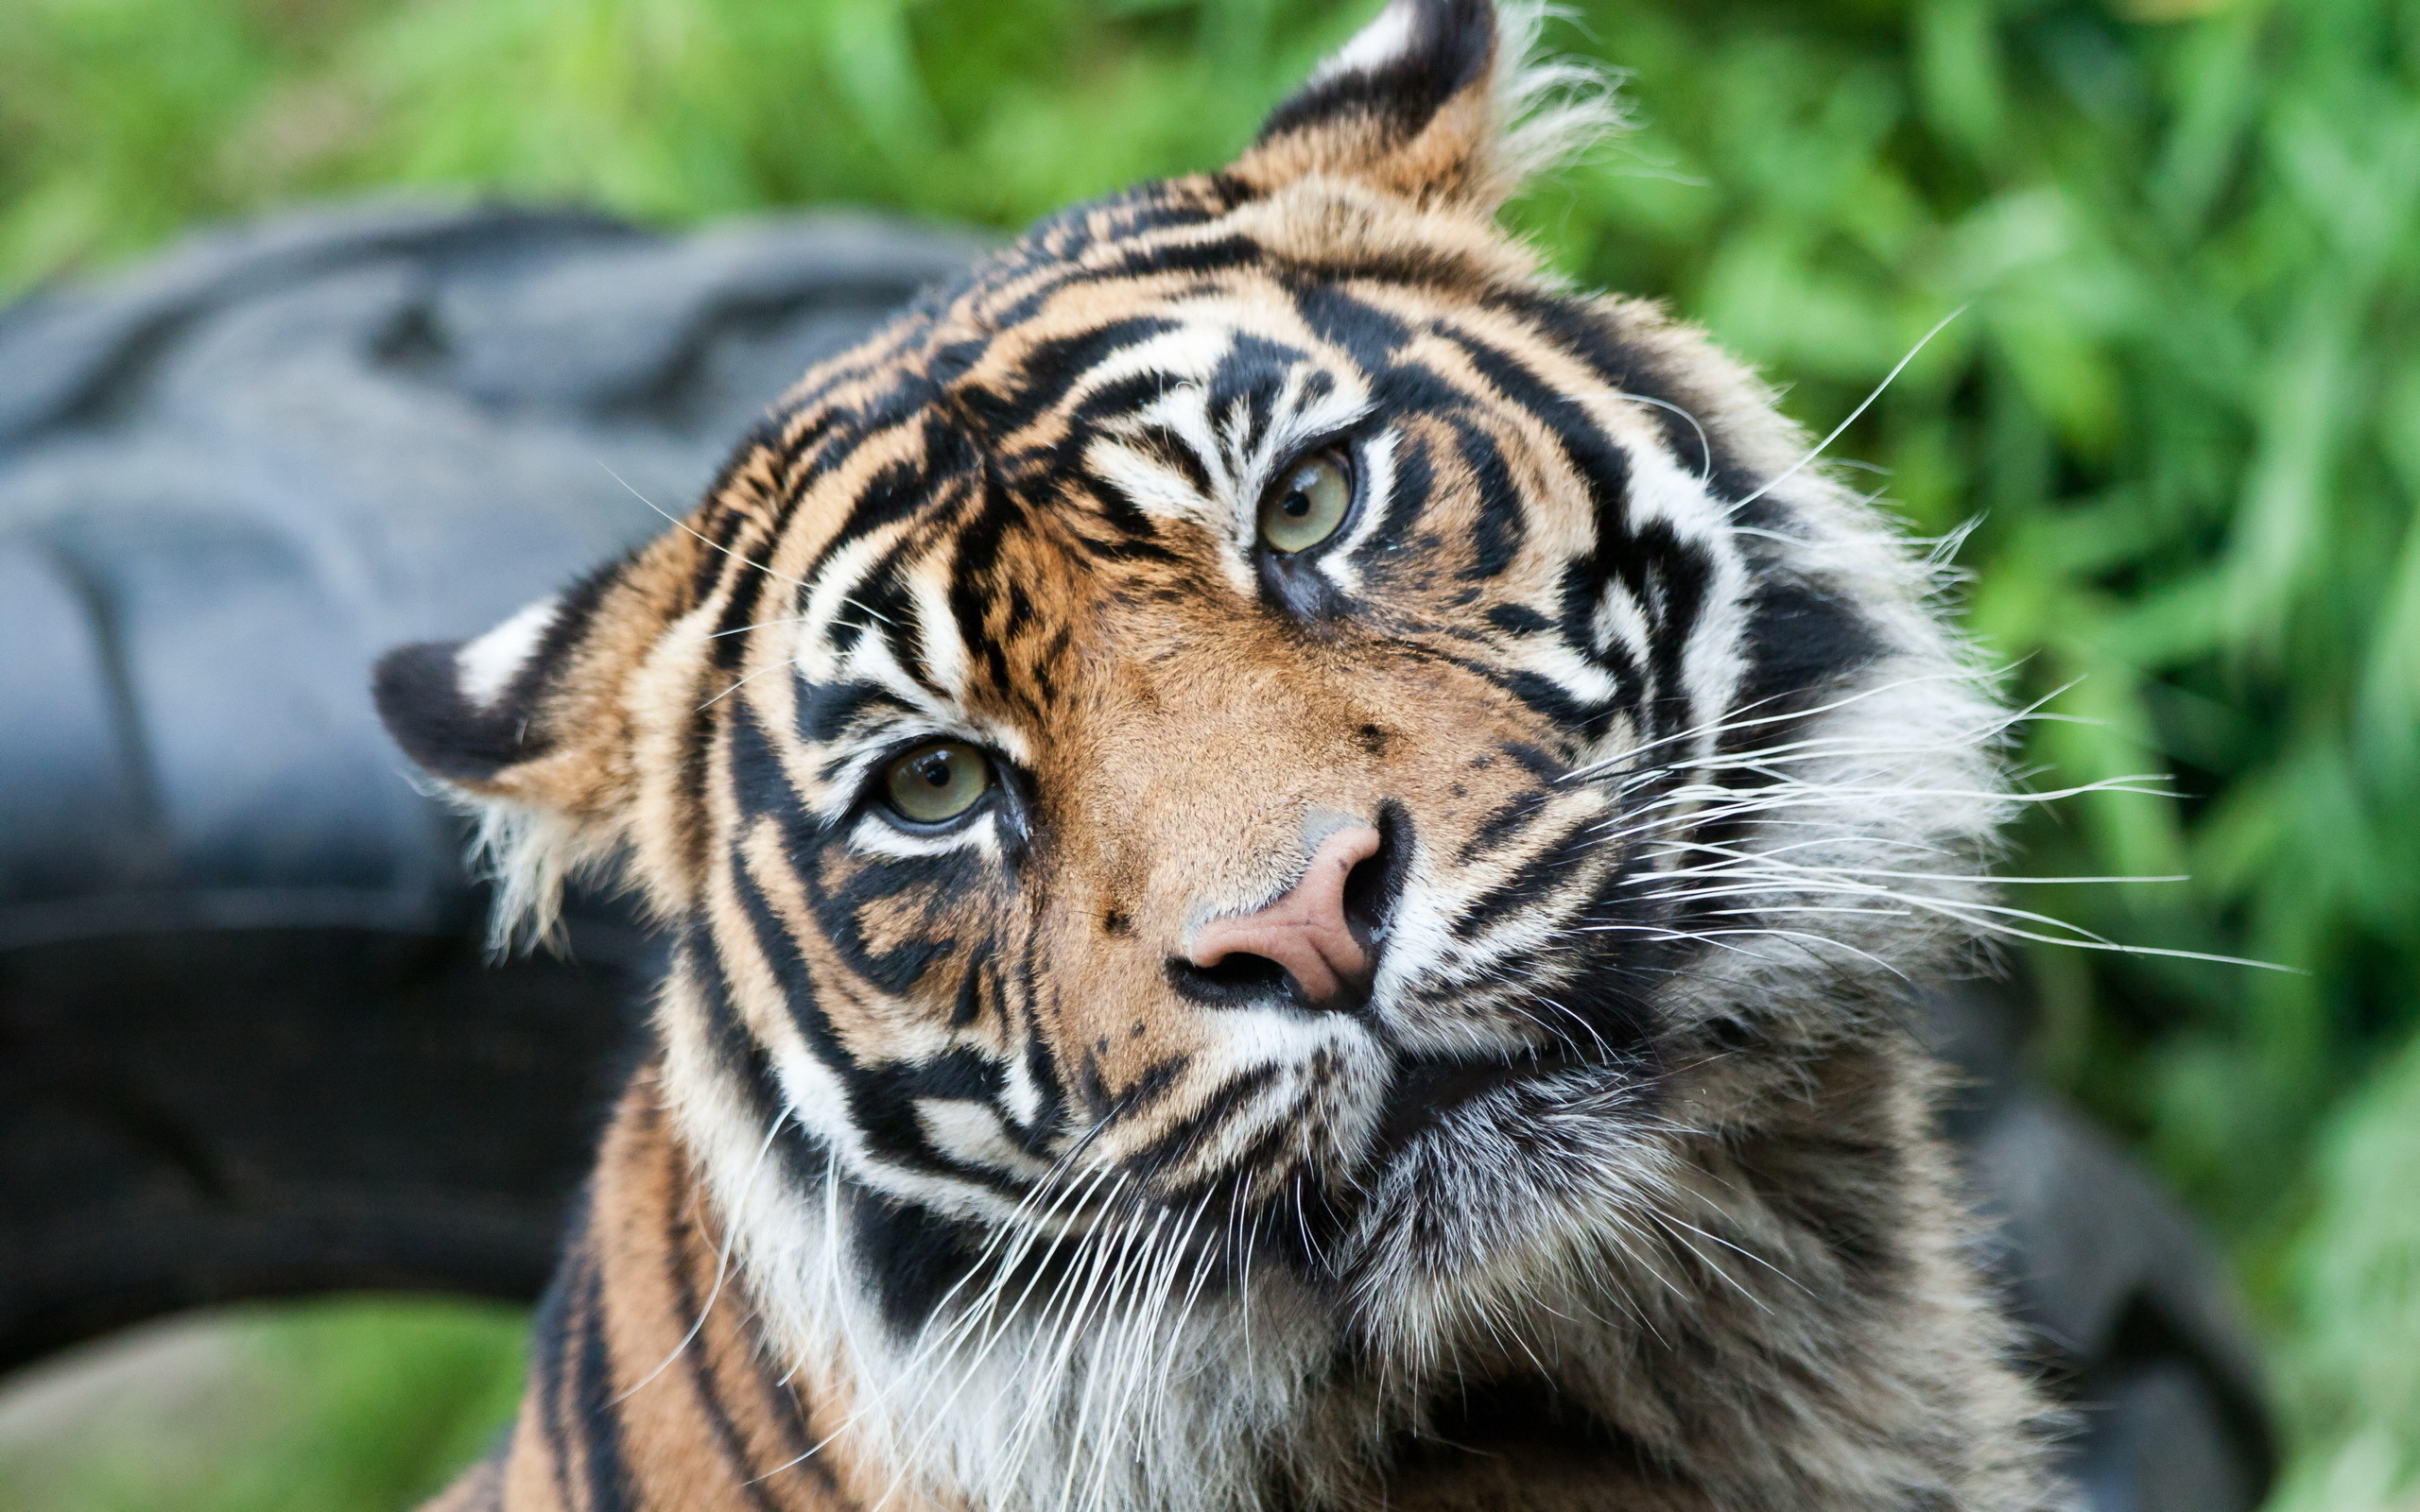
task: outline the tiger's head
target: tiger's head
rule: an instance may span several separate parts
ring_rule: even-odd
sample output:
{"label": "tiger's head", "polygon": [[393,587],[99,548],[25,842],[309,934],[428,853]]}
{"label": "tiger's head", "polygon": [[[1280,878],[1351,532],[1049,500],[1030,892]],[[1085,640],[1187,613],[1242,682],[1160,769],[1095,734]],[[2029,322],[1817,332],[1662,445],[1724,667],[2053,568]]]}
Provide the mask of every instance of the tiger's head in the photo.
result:
{"label": "tiger's head", "polygon": [[[381,664],[380,707],[407,753],[484,814],[512,909],[539,908],[568,868],[613,859],[633,877],[676,946],[658,1012],[666,1085],[753,1293],[790,1347],[904,1444],[990,1401],[991,1424],[937,1452],[989,1502],[1015,1500],[1014,1407],[1090,1370],[1239,1404],[1209,1428],[1239,1457],[1325,1392],[1348,1438],[1419,1417],[1421,1382],[1487,1369],[1584,1315],[1657,1323],[1657,1265],[1716,1265],[1689,1237],[1731,1211],[1721,1162],[1808,1107],[1899,1119],[1851,1053],[1888,1032],[1902,988],[1968,938],[1977,853],[1994,824],[1993,709],[1927,604],[1932,572],[1821,469],[1753,376],[1650,305],[1567,289],[1494,219],[1522,173],[1610,114],[1582,75],[1525,60],[1530,27],[1478,0],[1395,0],[1218,173],[1150,184],[1055,215],[785,396],[681,527],[472,642],[406,647]],[[1075,1445],[1130,1410],[1061,1403],[1026,1438]],[[1825,1223],[1872,1222],[1849,1181]]]}

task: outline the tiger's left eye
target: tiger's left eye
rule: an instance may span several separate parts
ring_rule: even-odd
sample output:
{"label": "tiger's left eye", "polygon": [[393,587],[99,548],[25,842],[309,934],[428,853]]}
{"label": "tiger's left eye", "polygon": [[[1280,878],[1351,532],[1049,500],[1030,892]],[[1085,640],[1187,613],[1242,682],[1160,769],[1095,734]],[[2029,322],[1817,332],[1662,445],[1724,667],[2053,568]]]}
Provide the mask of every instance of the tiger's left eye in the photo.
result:
{"label": "tiger's left eye", "polygon": [[1263,498],[1258,514],[1259,541],[1270,550],[1288,556],[1318,546],[1336,533],[1349,512],[1353,495],[1352,481],[1341,459],[1333,453],[1322,453],[1301,462]]}
{"label": "tiger's left eye", "polygon": [[915,824],[940,824],[960,816],[979,801],[992,787],[991,765],[982,752],[968,744],[954,742],[937,742],[917,748],[890,762],[883,772],[884,793],[890,807],[900,816]]}

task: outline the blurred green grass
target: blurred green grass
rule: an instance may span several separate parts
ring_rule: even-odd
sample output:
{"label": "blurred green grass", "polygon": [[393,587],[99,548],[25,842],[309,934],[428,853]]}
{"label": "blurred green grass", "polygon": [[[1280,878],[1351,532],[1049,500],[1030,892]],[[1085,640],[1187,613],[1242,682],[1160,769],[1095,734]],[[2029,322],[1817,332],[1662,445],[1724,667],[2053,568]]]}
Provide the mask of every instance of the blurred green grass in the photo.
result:
{"label": "blurred green grass", "polygon": [[414,1297],[349,1297],[280,1306],[245,1306],[168,1321],[94,1345],[36,1368],[0,1406],[0,1506],[28,1512],[387,1512],[433,1494],[494,1440],[521,1394],[526,1322],[519,1309]]}
{"label": "blurred green grass", "polygon": [[[2035,876],[2189,876],[2189,882],[2045,885],[2024,901],[2119,941],[2280,962],[2295,974],[2046,947],[2023,952],[2045,1002],[2038,1064],[2154,1160],[2226,1238],[2270,1330],[2298,1435],[2290,1503],[2358,1509],[2420,1494],[2420,1235],[2411,1201],[2420,1171],[2420,1061],[2402,1052],[2420,1015],[2420,0],[1587,0],[1550,35],[1627,69],[1635,130],[1515,206],[1515,220],[1581,281],[1662,297],[1793,387],[1787,407],[1825,431],[1946,311],[1967,309],[1836,447],[1927,535],[1967,524],[1968,624],[2046,711],[2024,754],[2045,788],[2147,772],[2172,780],[2174,799],[2103,793],[2035,812],[2013,865]],[[1270,0],[0,0],[0,290],[105,266],[192,223],[304,197],[392,182],[600,204],[666,224],[773,204],[839,199],[1012,227],[1072,198],[1228,158],[1270,103],[1373,8]]]}

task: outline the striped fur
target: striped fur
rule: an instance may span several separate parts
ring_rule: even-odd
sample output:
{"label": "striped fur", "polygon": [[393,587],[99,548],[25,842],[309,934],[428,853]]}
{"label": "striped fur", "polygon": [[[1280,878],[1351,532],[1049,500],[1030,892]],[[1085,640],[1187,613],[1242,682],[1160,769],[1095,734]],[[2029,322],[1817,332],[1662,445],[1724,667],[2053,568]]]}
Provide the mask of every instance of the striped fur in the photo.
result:
{"label": "striped fur", "polygon": [[811,1454],[817,1419],[756,1342],[743,1306],[706,1306],[725,1279],[722,1241],[698,1191],[688,1156],[666,1123],[655,1068],[639,1074],[609,1132],[562,1268],[534,1322],[531,1385],[512,1432],[497,1451],[433,1504],[449,1512],[515,1507],[572,1509],[677,1506],[696,1512],[757,1512],[845,1505],[838,1456]]}
{"label": "striped fur", "polygon": [[[1397,0],[1219,174],[1150,185],[1060,215],[792,390],[682,527],[472,644],[408,647],[381,664],[380,703],[405,749],[481,810],[513,899],[538,909],[572,868],[622,866],[676,942],[657,1017],[660,1057],[624,1107],[540,1332],[529,1400],[507,1456],[458,1486],[446,1507],[856,1506],[1224,1512],[1277,1507],[2031,1508],[2063,1504],[2043,1465],[2043,1407],[2007,1362],[2011,1339],[1962,1257],[1964,1228],[1928,1120],[1929,1071],[1898,1027],[1910,983],[1966,960],[1991,902],[1978,873],[2003,807],[1991,751],[2005,720],[1928,605],[1932,576],[1866,505],[1820,473],[1754,378],[1649,305],[1562,289],[1492,219],[1521,169],[1605,111],[1566,71],[1520,67],[1530,28],[1473,0]],[[1349,993],[1194,963],[1202,928],[1289,899],[1326,837],[1373,835],[1340,903],[1375,966]],[[938,739],[983,751],[994,783],[961,820],[921,827],[883,805],[885,764]],[[1288,557],[1255,534],[1263,496],[1311,455],[1337,458],[1355,501],[1332,539]]]}

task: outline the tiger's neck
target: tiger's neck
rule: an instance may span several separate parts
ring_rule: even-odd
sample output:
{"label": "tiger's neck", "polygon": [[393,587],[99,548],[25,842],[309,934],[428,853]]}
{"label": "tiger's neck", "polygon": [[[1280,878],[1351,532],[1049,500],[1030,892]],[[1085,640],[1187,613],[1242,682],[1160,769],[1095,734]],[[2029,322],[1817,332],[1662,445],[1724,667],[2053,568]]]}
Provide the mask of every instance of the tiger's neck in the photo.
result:
{"label": "tiger's neck", "polygon": [[[799,1360],[800,1341],[775,1328],[741,1273],[741,1261],[666,1098],[660,1066],[640,1071],[619,1103],[555,1277],[533,1319],[527,1390],[509,1437],[424,1512],[961,1512],[985,1498],[956,1494],[880,1454],[880,1441],[901,1437],[880,1387],[835,1376],[834,1365],[873,1340],[832,1338]],[[1261,1497],[1233,1494],[1241,1466],[1212,1453],[1175,1472],[1201,1486],[1206,1505],[1258,1505]],[[979,1418],[961,1386],[937,1410]],[[933,1427],[936,1402],[915,1392],[919,1420]],[[1029,1379],[1034,1361],[1012,1361],[1006,1374]]]}
{"label": "tiger's neck", "polygon": [[[967,1502],[938,1502],[894,1467],[867,1463],[846,1401],[820,1396],[786,1365],[740,1276],[698,1178],[695,1160],[664,1106],[658,1069],[639,1073],[616,1110],[559,1271],[534,1320],[527,1392],[510,1436],[424,1512],[838,1512],[882,1505],[884,1512],[958,1512]],[[1506,1470],[1493,1467],[1478,1479],[1427,1465],[1413,1484],[1387,1487],[1392,1505],[1457,1511],[1497,1503]],[[1520,1478],[1529,1505],[1599,1506],[1608,1485],[1601,1473],[1564,1478],[1551,1464],[1531,1465]],[[1229,1489],[1208,1500],[1248,1505],[1261,1499]],[[1213,1481],[1237,1466],[1201,1466]]]}
{"label": "tiger's neck", "polygon": [[[1063,1346],[1053,1360],[1000,1349],[990,1378],[952,1376],[934,1392],[908,1391],[913,1423],[883,1425],[885,1387],[843,1363],[878,1340],[780,1330],[714,1213],[693,1154],[665,1105],[660,1070],[650,1065],[634,1078],[605,1138],[582,1211],[533,1329],[527,1390],[510,1438],[425,1512],[959,1512],[974,1507],[1236,1508],[1381,1504],[1405,1512],[1470,1512],[1517,1503],[1545,1512],[1617,1506],[1635,1512],[1705,1512],[1721,1504],[1879,1505],[1871,1494],[1742,1497],[1681,1468],[1687,1445],[1649,1447],[1625,1425],[1600,1445],[1553,1429],[1561,1403],[1508,1404],[1474,1450],[1462,1431],[1416,1442],[1371,1436],[1374,1400],[1345,1373],[1270,1368],[1286,1339],[1262,1322],[1249,1356],[1138,1370],[1125,1349]],[[1113,1398],[1148,1398],[1150,1409],[1114,1432],[1039,1436],[1046,1450],[1028,1476],[979,1489],[990,1458],[1018,1448],[1017,1421],[1052,1418],[1054,1367],[1080,1428]],[[1716,1419],[1720,1400],[1674,1378],[1686,1360],[1662,1352],[1624,1394],[1654,1404],[1656,1380]],[[1906,1409],[1927,1422],[1962,1417],[1956,1392],[1926,1380]],[[2003,1495],[1941,1498],[1941,1506],[2037,1506],[2019,1466]],[[1810,1448],[1850,1442],[1846,1429],[1821,1421],[1796,1429]],[[1917,1307],[1902,1321],[1928,1337],[1956,1321]],[[1291,1376],[1304,1390],[1254,1394],[1256,1373]],[[921,1382],[938,1367],[918,1353],[894,1364]],[[1806,1491],[1783,1455],[1772,1489]],[[1855,1363],[1853,1340],[1843,1335],[1824,1355]],[[1859,1333],[1891,1332],[1887,1321],[1865,1315]],[[1890,1352],[1923,1362],[1912,1344]],[[1907,1468],[1894,1451],[1881,1469]]]}

